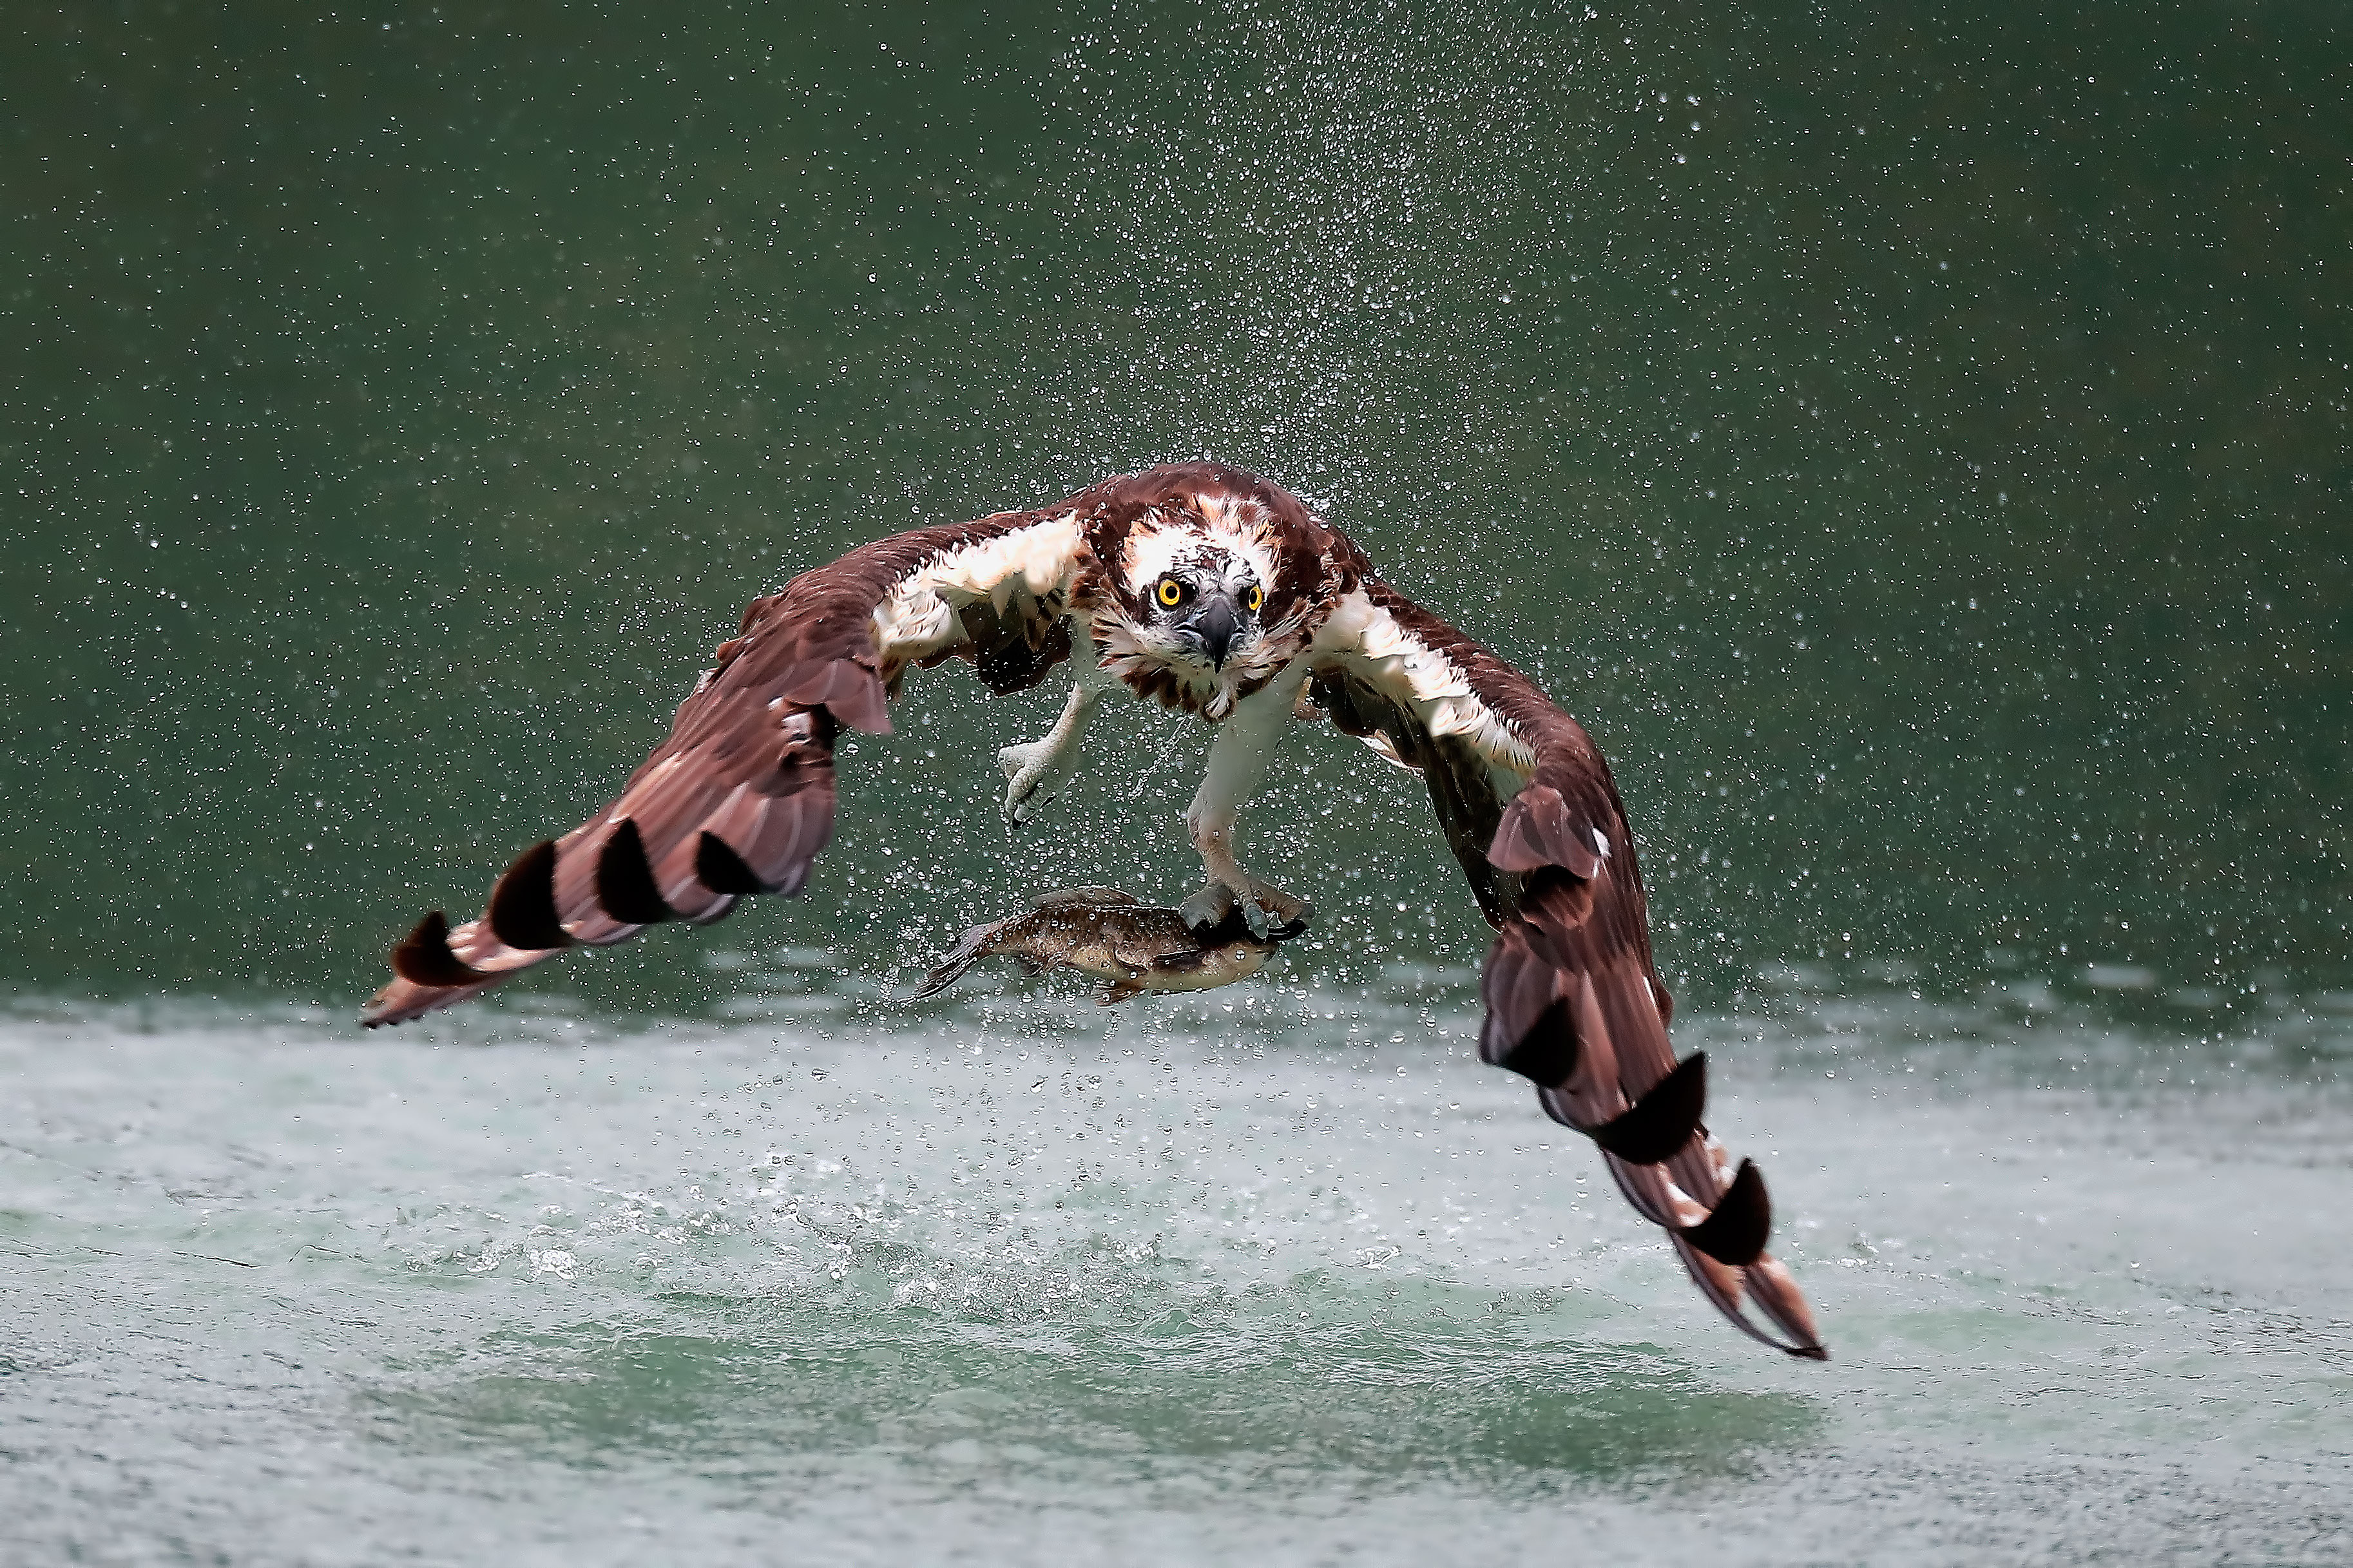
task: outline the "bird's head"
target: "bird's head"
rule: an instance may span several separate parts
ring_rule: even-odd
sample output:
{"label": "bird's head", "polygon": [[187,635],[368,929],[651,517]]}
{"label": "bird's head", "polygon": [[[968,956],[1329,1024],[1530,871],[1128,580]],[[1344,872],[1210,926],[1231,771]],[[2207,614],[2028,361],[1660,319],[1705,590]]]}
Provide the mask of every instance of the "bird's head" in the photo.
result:
{"label": "bird's head", "polygon": [[1176,552],[1130,587],[1142,610],[1140,620],[1175,657],[1214,672],[1222,670],[1230,659],[1246,657],[1261,637],[1266,589],[1251,562],[1210,542]]}
{"label": "bird's head", "polygon": [[1109,482],[1077,499],[1090,503],[1090,542],[1098,574],[1082,592],[1101,665],[1145,696],[1219,722],[1299,655],[1332,596],[1328,531],[1288,492],[1240,471],[1204,462],[1169,466]]}

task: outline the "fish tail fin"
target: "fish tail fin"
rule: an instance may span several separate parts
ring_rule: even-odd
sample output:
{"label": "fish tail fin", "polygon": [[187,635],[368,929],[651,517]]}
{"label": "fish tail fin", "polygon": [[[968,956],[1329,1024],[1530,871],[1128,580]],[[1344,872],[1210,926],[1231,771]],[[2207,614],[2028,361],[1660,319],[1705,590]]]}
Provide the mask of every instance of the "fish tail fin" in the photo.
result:
{"label": "fish tail fin", "polygon": [[990,952],[990,942],[1003,923],[999,921],[970,929],[939,963],[928,972],[909,1000],[922,1000],[944,990]]}

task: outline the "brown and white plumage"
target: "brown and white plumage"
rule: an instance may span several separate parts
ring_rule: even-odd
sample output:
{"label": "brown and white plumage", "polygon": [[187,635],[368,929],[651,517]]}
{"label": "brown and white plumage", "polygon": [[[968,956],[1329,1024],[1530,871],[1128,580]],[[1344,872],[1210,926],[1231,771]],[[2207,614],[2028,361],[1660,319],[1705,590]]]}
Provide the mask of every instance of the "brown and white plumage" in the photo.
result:
{"label": "brown and white plumage", "polygon": [[1072,753],[1094,694],[1113,685],[1217,725],[1208,774],[1186,818],[1210,879],[1187,908],[1200,929],[1239,907],[1258,928],[1304,917],[1303,905],[1240,869],[1232,837],[1240,805],[1259,787],[1274,739],[1303,700],[1422,780],[1482,910],[1497,931],[1483,973],[1483,1058],[1532,1079],[1547,1115],[1592,1137],[1634,1209],[1666,1230],[1693,1279],[1725,1314],[1754,1336],[1801,1356],[1823,1355],[1805,1302],[1787,1270],[1765,1252],[1770,1207],[1753,1163],[1734,1167],[1703,1125],[1704,1058],[1676,1063],[1666,1033],[1672,1005],[1655,972],[1632,837],[1606,763],[1584,730],[1510,665],[1378,580],[1354,542],[1278,486],[1220,465],[1194,462],[1104,480],[1053,506],[902,534],[866,545],[754,603],[678,712],[671,733],[606,809],[560,839],[530,849],[499,879],[484,916],[449,931],[436,912],[393,951],[396,979],[370,1003],[364,1022],[395,1024],[467,998],[568,945],[616,942],[660,920],[715,921],[751,893],[798,891],[831,831],[834,740],[843,727],[881,732],[905,670],[963,658],[997,693],[1033,687],[1081,647],[1080,682],[1048,740],[1006,752],[1010,815]]}

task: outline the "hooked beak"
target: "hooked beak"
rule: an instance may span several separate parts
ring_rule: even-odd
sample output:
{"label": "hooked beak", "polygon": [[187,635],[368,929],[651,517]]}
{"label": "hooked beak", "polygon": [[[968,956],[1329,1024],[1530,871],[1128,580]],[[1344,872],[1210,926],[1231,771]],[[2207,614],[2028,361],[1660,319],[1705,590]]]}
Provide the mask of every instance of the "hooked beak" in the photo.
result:
{"label": "hooked beak", "polygon": [[1196,645],[1215,669],[1220,669],[1242,626],[1232,599],[1222,593],[1211,592],[1199,596],[1192,612],[1176,628],[1188,641]]}

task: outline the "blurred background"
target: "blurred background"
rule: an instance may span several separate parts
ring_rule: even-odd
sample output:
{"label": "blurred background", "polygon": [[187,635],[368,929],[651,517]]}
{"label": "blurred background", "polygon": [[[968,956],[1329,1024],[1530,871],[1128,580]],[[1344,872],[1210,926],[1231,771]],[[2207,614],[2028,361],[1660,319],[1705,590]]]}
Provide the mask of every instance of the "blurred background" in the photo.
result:
{"label": "blurred background", "polygon": [[[58,7],[13,20],[0,174],[0,692],[9,922],[0,976],[22,999],[199,997],[352,1007],[382,980],[384,950],[427,907],[470,912],[514,851],[577,820],[617,788],[749,597],[880,533],[1050,500],[1107,472],[1205,453],[1262,471],[1328,509],[1398,584],[1540,678],[1611,755],[1643,847],[1663,968],[1686,1000],[1720,1007],[1862,985],[2144,1012],[2200,1030],[2253,1005],[2348,1010],[2348,708],[2353,706],[2353,120],[2336,6],[1501,8],[1124,4],[805,12],[717,7]],[[728,943],[828,952],[877,989],[1031,890],[1092,880],[1175,896],[1194,872],[1173,821],[1197,780],[1203,734],[1140,710],[1103,726],[1096,780],[1017,841],[998,822],[993,747],[1039,732],[1056,692],[991,702],[959,668],[911,685],[899,732],[846,756],[840,835],[805,899],[738,913]],[[1303,731],[1247,834],[1261,868],[1317,900],[1325,944],[1292,971],[1349,986],[1394,958],[1469,968],[1485,936],[1412,784],[1328,731]],[[513,990],[624,1013],[705,1013],[742,987],[676,931],[543,970]]]}

